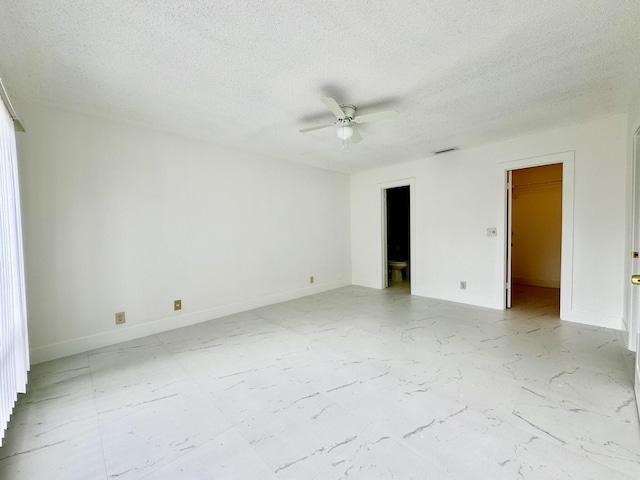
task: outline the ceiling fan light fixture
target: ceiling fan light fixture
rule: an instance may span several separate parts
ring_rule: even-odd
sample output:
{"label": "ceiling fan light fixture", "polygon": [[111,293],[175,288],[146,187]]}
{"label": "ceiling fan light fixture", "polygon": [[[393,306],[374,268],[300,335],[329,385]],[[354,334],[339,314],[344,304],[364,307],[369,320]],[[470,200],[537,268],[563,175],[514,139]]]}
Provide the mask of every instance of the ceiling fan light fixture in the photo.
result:
{"label": "ceiling fan light fixture", "polygon": [[363,141],[363,137],[361,136],[356,124],[375,122],[385,120],[391,120],[397,118],[398,114],[397,110],[392,110],[382,111],[361,115],[356,115],[356,106],[349,104],[344,104],[340,105],[332,98],[324,97],[320,100],[337,119],[332,123],[301,129],[300,132],[304,133],[320,129],[328,128],[334,126],[338,126],[336,133],[338,138],[342,140],[342,145],[348,152],[350,143],[356,144]]}
{"label": "ceiling fan light fixture", "polygon": [[347,140],[352,137],[354,132],[352,127],[351,127],[347,125],[343,125],[337,129],[337,135],[340,139],[344,140]]}

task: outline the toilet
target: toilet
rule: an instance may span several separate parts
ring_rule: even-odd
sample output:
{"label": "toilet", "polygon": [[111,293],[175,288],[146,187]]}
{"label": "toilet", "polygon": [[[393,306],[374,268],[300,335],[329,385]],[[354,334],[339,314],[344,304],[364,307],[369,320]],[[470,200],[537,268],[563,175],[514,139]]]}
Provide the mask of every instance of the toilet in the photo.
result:
{"label": "toilet", "polygon": [[389,260],[388,265],[392,272],[391,281],[396,282],[402,282],[403,280],[402,270],[408,266],[408,261],[395,261]]}

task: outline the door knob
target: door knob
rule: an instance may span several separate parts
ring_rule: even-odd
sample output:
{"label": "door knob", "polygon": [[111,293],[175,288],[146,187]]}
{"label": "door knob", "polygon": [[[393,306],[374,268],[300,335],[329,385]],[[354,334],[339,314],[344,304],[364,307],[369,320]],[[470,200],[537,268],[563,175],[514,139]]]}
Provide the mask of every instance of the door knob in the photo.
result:
{"label": "door knob", "polygon": [[640,285],[640,275],[632,275],[631,279],[631,283],[635,285]]}

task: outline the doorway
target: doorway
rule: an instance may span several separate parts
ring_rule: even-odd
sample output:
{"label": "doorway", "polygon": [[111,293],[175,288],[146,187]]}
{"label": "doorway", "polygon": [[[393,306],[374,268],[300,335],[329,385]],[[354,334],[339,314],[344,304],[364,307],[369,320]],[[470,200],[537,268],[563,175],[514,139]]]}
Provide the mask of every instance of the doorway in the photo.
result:
{"label": "doorway", "polygon": [[543,314],[559,316],[560,312],[561,262],[562,243],[563,164],[558,163],[511,170],[508,173],[507,203],[508,207],[508,268],[508,283],[506,304],[508,308],[518,308],[535,309]]}
{"label": "doorway", "polygon": [[[640,128],[635,133],[633,140],[633,154],[632,197],[632,257],[630,270],[633,276],[640,274],[640,239]],[[634,364],[634,386],[638,412],[640,415],[640,286],[636,285],[631,285],[629,293],[628,318],[627,322],[628,342],[627,347],[631,350],[635,350],[636,354]]]}
{"label": "doorway", "polygon": [[385,237],[384,241],[385,249],[385,267],[386,272],[385,279],[385,287],[411,291],[411,210],[410,185],[384,189],[385,209]]}

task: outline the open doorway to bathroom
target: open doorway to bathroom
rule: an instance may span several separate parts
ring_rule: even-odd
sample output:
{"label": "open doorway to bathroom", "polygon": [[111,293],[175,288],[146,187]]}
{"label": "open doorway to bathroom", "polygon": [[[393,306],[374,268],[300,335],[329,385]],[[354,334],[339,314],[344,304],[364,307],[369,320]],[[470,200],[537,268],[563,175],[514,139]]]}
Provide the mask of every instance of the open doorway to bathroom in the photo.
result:
{"label": "open doorway to bathroom", "polygon": [[509,172],[511,178],[508,192],[511,196],[508,200],[511,229],[508,233],[511,280],[512,285],[508,292],[507,306],[520,309],[534,309],[542,314],[559,316],[560,308],[561,253],[562,243],[562,209],[563,165],[558,163],[513,170]]}
{"label": "open doorway to bathroom", "polygon": [[411,249],[410,240],[411,236],[410,213],[410,185],[385,189],[386,204],[385,208],[386,218],[386,239],[387,273],[385,285],[390,288],[411,291],[411,260],[410,255]]}

